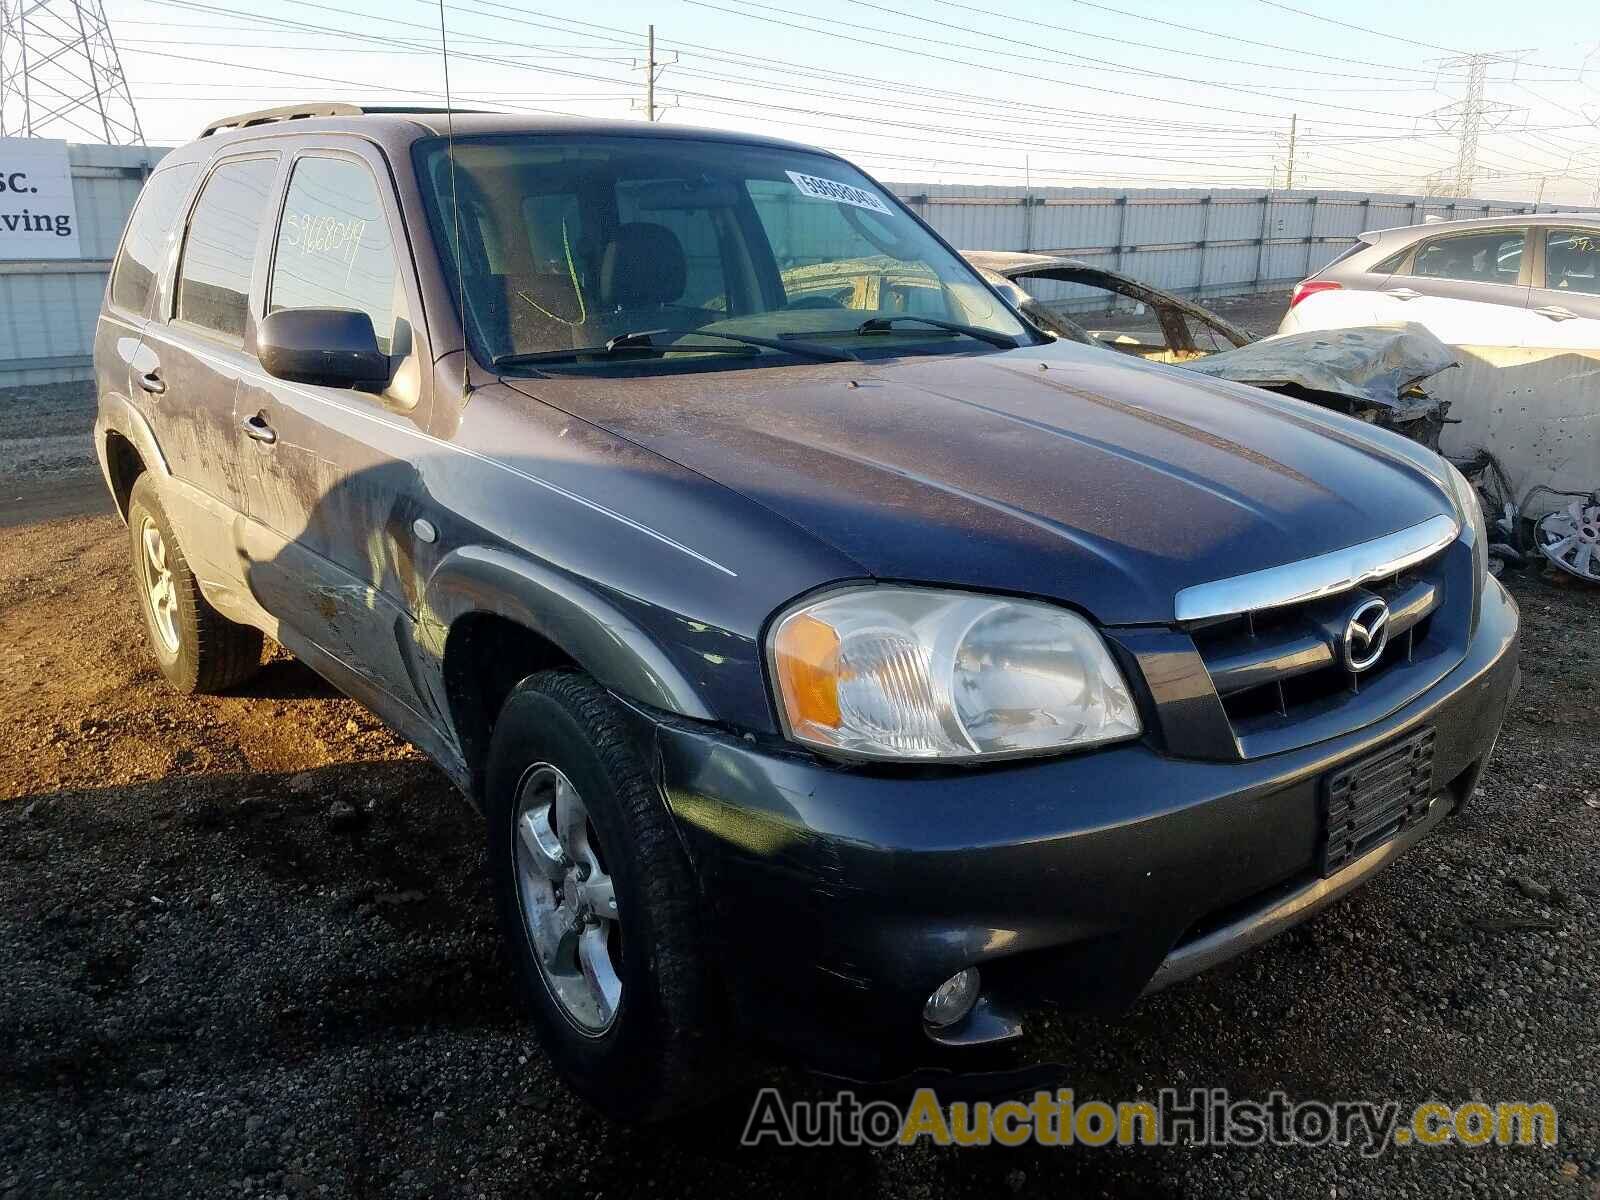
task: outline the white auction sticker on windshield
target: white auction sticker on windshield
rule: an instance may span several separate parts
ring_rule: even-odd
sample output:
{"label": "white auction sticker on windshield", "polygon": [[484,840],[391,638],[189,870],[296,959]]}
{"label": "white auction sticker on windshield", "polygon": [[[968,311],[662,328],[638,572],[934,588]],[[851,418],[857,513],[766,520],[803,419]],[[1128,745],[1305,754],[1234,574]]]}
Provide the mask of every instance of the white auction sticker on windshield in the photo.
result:
{"label": "white auction sticker on windshield", "polygon": [[875,194],[869,190],[826,178],[788,170],[787,175],[803,194],[816,199],[834,201],[892,216],[892,210]]}

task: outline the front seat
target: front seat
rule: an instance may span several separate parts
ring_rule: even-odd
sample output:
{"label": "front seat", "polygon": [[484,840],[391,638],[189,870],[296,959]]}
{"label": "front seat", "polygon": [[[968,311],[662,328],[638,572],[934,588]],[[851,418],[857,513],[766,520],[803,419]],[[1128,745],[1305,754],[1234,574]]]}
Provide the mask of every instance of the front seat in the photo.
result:
{"label": "front seat", "polygon": [[655,223],[634,222],[620,225],[602,252],[599,281],[599,295],[603,310],[608,313],[643,313],[659,309],[680,300],[687,286],[687,263],[684,250],[677,236],[667,227]]}

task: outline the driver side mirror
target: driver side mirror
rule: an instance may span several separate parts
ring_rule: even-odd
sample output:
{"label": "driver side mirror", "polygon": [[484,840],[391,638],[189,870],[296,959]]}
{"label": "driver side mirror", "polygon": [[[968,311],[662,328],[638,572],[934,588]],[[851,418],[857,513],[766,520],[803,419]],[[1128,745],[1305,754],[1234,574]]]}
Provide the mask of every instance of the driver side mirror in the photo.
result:
{"label": "driver side mirror", "polygon": [[370,316],[364,312],[326,308],[281,309],[267,315],[258,326],[257,355],[264,370],[272,376],[291,382],[341,388],[380,387],[388,382],[391,372],[390,357],[379,348]]}

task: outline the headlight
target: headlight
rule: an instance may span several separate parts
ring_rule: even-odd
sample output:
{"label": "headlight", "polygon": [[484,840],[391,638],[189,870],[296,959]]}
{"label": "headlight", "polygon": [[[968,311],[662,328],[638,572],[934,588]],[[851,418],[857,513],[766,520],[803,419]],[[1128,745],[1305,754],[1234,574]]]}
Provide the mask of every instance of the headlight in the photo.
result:
{"label": "headlight", "polygon": [[1485,516],[1476,490],[1467,478],[1452,464],[1441,457],[1446,470],[1446,475],[1458,513],[1471,529],[1473,541],[1472,550],[1477,579],[1477,585],[1480,589],[1487,573],[1488,547],[1488,536]]}
{"label": "headlight", "polygon": [[974,760],[1086,747],[1138,736],[1142,727],[1128,687],[1098,633],[1073,612],[1040,603],[886,585],[840,592],[790,610],[775,623],[769,638],[769,658],[786,733],[799,742],[854,757],[879,759]]}

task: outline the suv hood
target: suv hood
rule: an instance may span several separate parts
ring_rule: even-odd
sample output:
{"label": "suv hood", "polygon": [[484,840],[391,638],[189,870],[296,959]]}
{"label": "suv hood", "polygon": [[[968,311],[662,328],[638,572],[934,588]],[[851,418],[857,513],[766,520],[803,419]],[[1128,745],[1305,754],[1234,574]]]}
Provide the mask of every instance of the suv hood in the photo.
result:
{"label": "suv hood", "polygon": [[737,491],[851,557],[874,577],[1047,597],[1076,606],[1107,624],[1171,623],[1178,589],[1308,557],[1392,533],[1452,509],[1442,484],[1425,469],[1429,456],[1395,435],[1256,389],[1060,342],[1006,353],[916,356],[879,362],[780,366],[621,378],[596,375],[504,380],[510,385]]}

